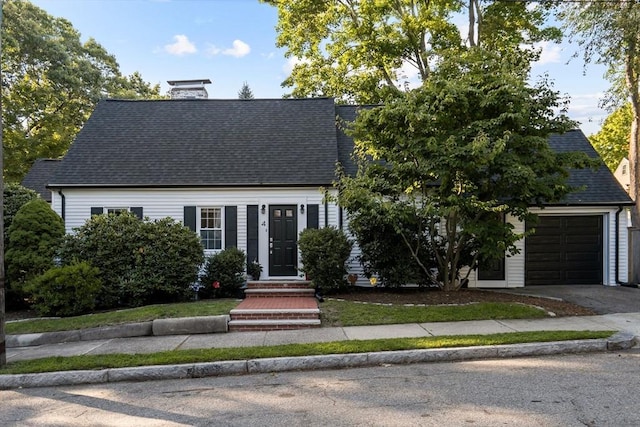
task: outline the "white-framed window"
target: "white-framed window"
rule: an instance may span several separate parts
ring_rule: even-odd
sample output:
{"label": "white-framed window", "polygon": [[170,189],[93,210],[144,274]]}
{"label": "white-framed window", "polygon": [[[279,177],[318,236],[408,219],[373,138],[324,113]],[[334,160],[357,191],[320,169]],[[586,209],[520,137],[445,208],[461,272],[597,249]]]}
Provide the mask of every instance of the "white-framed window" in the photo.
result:
{"label": "white-framed window", "polygon": [[218,207],[204,207],[199,209],[200,218],[199,220],[201,241],[205,250],[221,250],[223,246],[223,227],[222,208]]}

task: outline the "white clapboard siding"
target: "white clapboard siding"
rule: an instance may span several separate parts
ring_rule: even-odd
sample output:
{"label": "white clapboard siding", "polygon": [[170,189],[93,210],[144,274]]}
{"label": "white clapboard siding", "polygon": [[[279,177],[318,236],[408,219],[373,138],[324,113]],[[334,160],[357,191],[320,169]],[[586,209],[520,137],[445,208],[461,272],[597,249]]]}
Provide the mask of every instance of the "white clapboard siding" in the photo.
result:
{"label": "white clapboard siding", "polygon": [[[91,207],[116,208],[143,207],[143,216],[153,219],[170,217],[183,222],[184,206],[211,207],[237,206],[237,240],[239,248],[246,251],[247,229],[247,205],[269,206],[275,204],[305,205],[318,204],[319,226],[339,226],[339,207],[334,203],[327,203],[326,210],[322,192],[317,188],[255,188],[221,189],[182,188],[178,189],[67,189],[52,193],[52,208],[61,216],[63,204],[65,225],[67,233],[84,224],[90,216]],[[603,215],[603,284],[616,285],[617,281],[626,282],[628,270],[627,256],[628,252],[628,216],[626,212],[617,213],[618,209],[614,207],[551,207],[531,210],[540,215]],[[521,240],[515,244],[520,253],[505,258],[505,281],[477,281],[476,272],[470,274],[469,287],[498,288],[523,287],[525,283],[525,241]],[[358,276],[357,286],[370,286],[359,260],[360,250],[355,244],[348,262],[348,272]],[[267,239],[261,237],[267,233],[267,218],[259,211],[259,256],[262,261],[268,259]],[[514,232],[523,234],[525,223],[508,216],[507,221],[514,225]],[[298,233],[307,227],[306,210],[303,214],[298,208]],[[616,217],[618,221],[618,248],[619,258],[616,278]],[[341,227],[349,236],[348,217],[344,212]]]}

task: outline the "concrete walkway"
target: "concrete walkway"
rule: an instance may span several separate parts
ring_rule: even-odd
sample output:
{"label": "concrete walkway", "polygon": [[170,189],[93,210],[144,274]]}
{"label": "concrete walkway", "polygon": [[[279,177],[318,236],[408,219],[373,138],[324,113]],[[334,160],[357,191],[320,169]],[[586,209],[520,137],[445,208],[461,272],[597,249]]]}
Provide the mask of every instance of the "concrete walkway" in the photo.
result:
{"label": "concrete walkway", "polygon": [[386,338],[419,337],[559,330],[609,330],[622,332],[610,339],[496,346],[319,356],[295,357],[163,366],[151,366],[90,371],[56,372],[42,374],[0,375],[0,389],[23,387],[51,386],[120,381],[133,381],[268,372],[299,369],[337,368],[389,363],[405,363],[539,355],[575,352],[617,350],[640,345],[640,289],[594,286],[551,287],[547,286],[503,291],[562,299],[592,308],[601,315],[518,320],[492,320],[350,327],[338,327],[283,331],[210,333],[216,331],[226,331],[227,316],[212,316],[208,318],[167,319],[102,329],[44,334],[36,334],[8,337],[7,362],[55,356],[76,356],[80,355],[153,353],[173,350],[265,346],[295,343],[309,343]]}
{"label": "concrete walkway", "polygon": [[493,320],[369,326],[319,328],[289,331],[239,332],[204,334],[189,334],[102,339],[11,348],[7,349],[7,362],[55,356],[92,355],[122,353],[128,354],[145,353],[185,349],[265,346],[295,343],[310,343],[352,340],[365,340],[383,338],[420,337],[451,335],[486,334],[531,331],[566,330],[606,330],[625,331],[640,339],[640,312],[632,313],[591,316],[514,320]]}
{"label": "concrete walkway", "polygon": [[120,353],[152,353],[169,350],[255,346],[385,338],[502,333],[503,332],[557,330],[606,330],[623,331],[610,339],[455,348],[416,350],[317,356],[289,357],[175,365],[107,369],[101,370],[55,372],[35,374],[0,375],[0,389],[70,385],[124,381],[136,381],[195,378],[211,376],[263,373],[292,370],[342,368],[383,364],[436,362],[491,358],[532,356],[553,354],[627,349],[640,344],[640,313],[631,313],[576,317],[550,318],[534,320],[494,320],[352,327],[340,327],[287,331],[249,332],[155,336],[82,341],[26,347],[8,348],[8,362],[52,356],[90,355]]}

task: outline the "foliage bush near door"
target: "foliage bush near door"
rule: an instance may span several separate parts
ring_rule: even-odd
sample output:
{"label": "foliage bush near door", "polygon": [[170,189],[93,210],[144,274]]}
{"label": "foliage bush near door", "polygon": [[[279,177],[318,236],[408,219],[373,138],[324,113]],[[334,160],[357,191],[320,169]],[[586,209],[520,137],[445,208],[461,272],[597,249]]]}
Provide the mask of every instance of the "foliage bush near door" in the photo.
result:
{"label": "foliage bush near door", "polygon": [[200,282],[202,286],[200,294],[203,298],[222,297],[241,297],[241,289],[245,282],[244,274],[246,257],[244,252],[234,247],[223,250],[207,258],[203,272],[200,277]]}
{"label": "foliage bush near door", "polygon": [[300,234],[298,243],[301,254],[301,258],[303,266],[301,270],[312,280],[315,286],[324,292],[334,291],[345,287],[347,283],[345,277],[347,273],[346,264],[352,248],[352,244],[341,230],[331,227],[317,229],[305,229]]}

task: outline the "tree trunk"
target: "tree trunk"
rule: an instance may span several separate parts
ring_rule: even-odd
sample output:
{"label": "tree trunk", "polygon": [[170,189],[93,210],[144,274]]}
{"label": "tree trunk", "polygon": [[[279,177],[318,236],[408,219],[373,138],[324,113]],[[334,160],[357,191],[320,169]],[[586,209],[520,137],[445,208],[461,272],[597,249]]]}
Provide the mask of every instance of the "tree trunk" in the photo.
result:
{"label": "tree trunk", "polygon": [[[633,116],[629,149],[629,161],[630,183],[629,192],[631,197],[635,203],[631,211],[631,219],[633,227],[640,227],[640,172],[638,155],[640,152],[640,104],[635,96],[631,98],[636,98],[632,104]],[[629,283],[640,283],[640,256],[635,256],[629,260],[631,276],[628,279]],[[630,234],[636,242],[629,242],[631,247],[640,247],[640,233],[632,233]]]}
{"label": "tree trunk", "polygon": [[[625,58],[625,79],[631,102],[633,116],[629,146],[629,162],[630,182],[629,193],[631,197],[635,202],[631,212],[631,218],[633,227],[640,227],[640,170],[639,166],[640,142],[640,99],[636,53],[637,43],[637,33],[628,35]],[[640,278],[640,257],[636,256],[629,260],[630,264],[631,276],[627,279],[631,283],[638,283]],[[640,239],[640,233],[632,233],[635,239]],[[640,242],[630,242],[634,247],[638,247]]]}
{"label": "tree trunk", "polygon": [[[3,174],[4,170],[2,128],[3,130],[2,113],[2,100],[0,95],[0,367],[6,366],[5,320],[5,280],[4,257],[4,196],[4,183]],[[2,1],[0,0],[0,34],[2,27]],[[0,57],[2,52],[2,38],[0,37]],[[2,87],[2,73],[0,67],[0,87]]]}

